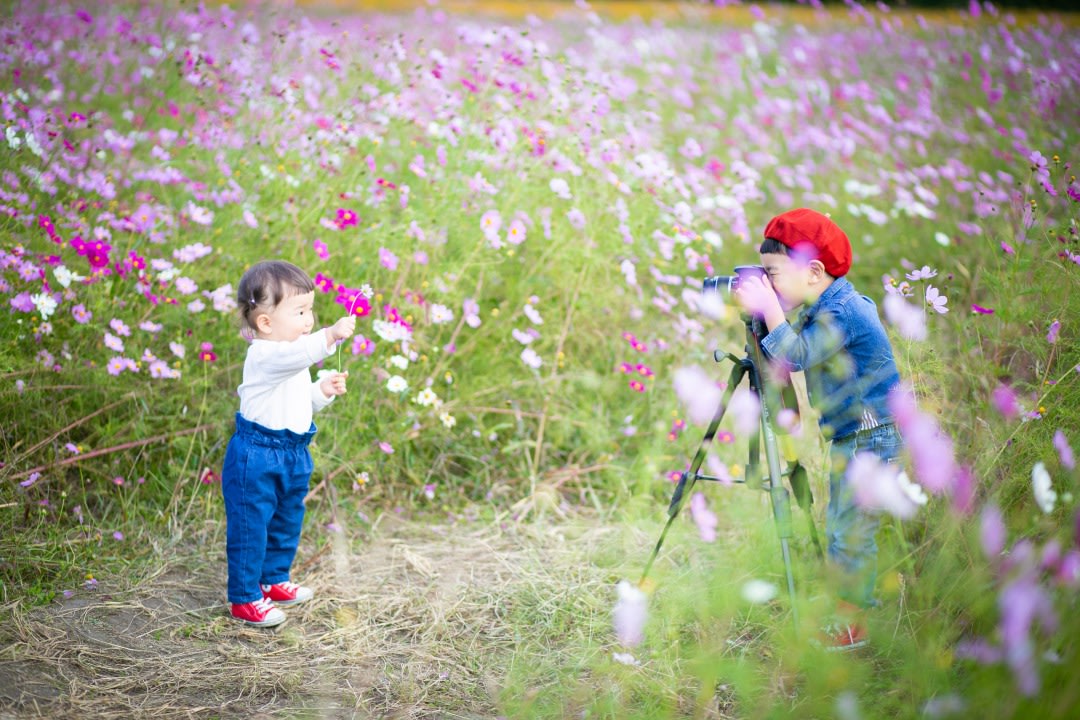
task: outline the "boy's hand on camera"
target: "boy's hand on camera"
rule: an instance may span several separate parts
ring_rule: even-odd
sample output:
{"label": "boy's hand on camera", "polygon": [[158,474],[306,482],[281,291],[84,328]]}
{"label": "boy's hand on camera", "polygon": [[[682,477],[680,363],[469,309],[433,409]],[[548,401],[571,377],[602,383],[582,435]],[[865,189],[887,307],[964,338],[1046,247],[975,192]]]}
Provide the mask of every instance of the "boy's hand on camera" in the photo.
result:
{"label": "boy's hand on camera", "polygon": [[352,336],[355,330],[356,320],[355,316],[350,315],[342,318],[335,323],[330,329],[330,333],[334,341],[342,341]]}
{"label": "boy's hand on camera", "polygon": [[783,323],[784,313],[777,296],[770,283],[756,276],[742,278],[738,287],[733,294],[736,301],[744,310],[753,315],[763,317],[771,330],[774,326],[772,322],[778,318]]}
{"label": "boy's hand on camera", "polygon": [[345,394],[347,390],[346,383],[348,372],[343,373],[335,373],[323,379],[320,384],[320,388],[325,397],[330,397],[337,396]]}

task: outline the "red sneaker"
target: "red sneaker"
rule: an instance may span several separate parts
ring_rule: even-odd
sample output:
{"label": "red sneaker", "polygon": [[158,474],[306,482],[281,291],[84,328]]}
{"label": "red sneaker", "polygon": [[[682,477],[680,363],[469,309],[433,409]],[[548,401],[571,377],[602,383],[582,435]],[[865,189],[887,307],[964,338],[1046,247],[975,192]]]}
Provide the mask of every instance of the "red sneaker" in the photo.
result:
{"label": "red sneaker", "polygon": [[856,621],[825,627],[822,632],[821,643],[825,650],[829,652],[846,652],[866,646],[868,642],[868,634],[864,625]]}
{"label": "red sneaker", "polygon": [[265,598],[243,604],[231,603],[231,613],[232,617],[252,626],[261,627],[272,627],[280,624],[286,620],[286,616],[281,610],[274,607],[272,602]]}
{"label": "red sneaker", "polygon": [[313,597],[313,591],[309,588],[287,581],[270,585],[260,585],[264,598],[284,606],[300,603],[309,600]]}

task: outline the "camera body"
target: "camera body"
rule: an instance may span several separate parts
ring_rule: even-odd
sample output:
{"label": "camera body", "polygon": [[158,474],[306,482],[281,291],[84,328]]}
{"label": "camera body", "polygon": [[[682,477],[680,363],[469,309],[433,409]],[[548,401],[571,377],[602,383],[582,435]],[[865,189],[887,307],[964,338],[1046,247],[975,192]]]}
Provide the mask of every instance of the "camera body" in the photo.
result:
{"label": "camera body", "polygon": [[762,265],[741,265],[734,267],[734,275],[721,275],[705,278],[703,282],[702,294],[716,293],[728,297],[737,289],[744,278],[757,276],[764,279],[767,275]]}

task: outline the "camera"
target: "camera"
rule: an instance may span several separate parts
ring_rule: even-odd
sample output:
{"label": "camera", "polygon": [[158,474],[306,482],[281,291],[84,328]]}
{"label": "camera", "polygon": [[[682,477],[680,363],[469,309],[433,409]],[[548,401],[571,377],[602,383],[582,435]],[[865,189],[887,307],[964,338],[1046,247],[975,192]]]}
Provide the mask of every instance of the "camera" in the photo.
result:
{"label": "camera", "polygon": [[732,292],[738,288],[742,279],[754,276],[765,279],[766,273],[762,265],[741,265],[734,267],[734,275],[721,275],[705,278],[703,282],[702,294],[716,293],[726,296],[730,296]]}

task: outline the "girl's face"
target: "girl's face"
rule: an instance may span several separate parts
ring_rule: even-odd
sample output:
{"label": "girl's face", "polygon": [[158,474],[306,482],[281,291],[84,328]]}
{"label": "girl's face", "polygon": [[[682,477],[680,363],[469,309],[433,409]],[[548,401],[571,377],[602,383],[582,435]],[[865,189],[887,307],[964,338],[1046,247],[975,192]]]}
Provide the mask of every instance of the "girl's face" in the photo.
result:
{"label": "girl's face", "polygon": [[260,313],[256,319],[257,337],[266,340],[292,342],[304,335],[309,334],[314,326],[313,308],[315,293],[313,292],[291,295],[283,299],[272,311]]}

